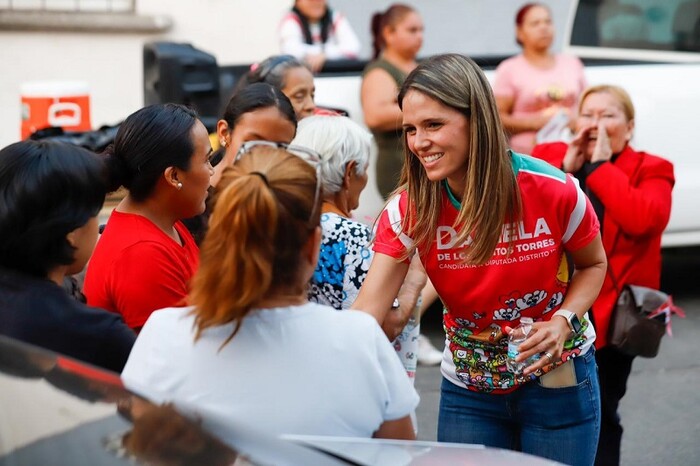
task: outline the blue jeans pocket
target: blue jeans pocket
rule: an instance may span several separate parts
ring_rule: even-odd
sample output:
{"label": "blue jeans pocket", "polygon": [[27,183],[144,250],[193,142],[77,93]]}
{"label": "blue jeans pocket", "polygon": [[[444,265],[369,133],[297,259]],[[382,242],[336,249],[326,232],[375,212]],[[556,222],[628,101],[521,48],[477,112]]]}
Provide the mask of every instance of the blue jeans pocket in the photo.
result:
{"label": "blue jeans pocket", "polygon": [[532,397],[540,403],[549,405],[552,409],[541,410],[541,421],[547,428],[555,428],[559,426],[599,418],[600,396],[595,361],[594,350],[590,350],[585,354],[572,360],[577,383],[574,385],[562,387],[546,387],[541,385],[541,381],[537,380],[529,389]]}

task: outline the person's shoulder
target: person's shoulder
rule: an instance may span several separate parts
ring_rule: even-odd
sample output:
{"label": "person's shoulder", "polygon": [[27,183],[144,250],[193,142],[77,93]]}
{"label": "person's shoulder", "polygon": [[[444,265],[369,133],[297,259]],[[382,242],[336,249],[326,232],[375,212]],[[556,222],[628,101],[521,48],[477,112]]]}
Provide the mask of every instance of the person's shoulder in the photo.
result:
{"label": "person's shoulder", "polygon": [[151,313],[147,322],[153,322],[154,324],[161,325],[176,326],[189,325],[194,319],[193,310],[194,312],[194,306],[188,306],[184,307],[171,307],[159,309]]}
{"label": "person's shoulder", "polygon": [[338,22],[343,21],[347,21],[347,16],[341,12],[335,9],[331,9],[331,19],[333,24],[336,25]]}
{"label": "person's shoulder", "polygon": [[341,328],[365,331],[368,329],[372,329],[378,325],[376,319],[368,313],[360,310],[349,310],[339,311],[332,307],[327,305],[310,302],[304,306],[306,311],[314,316],[315,320],[325,321],[327,324]]}
{"label": "person's shoulder", "polygon": [[543,180],[551,180],[564,184],[568,181],[565,173],[544,160],[532,156],[511,151],[511,157],[513,168],[517,176],[527,176],[539,178]]}
{"label": "person's shoulder", "polygon": [[173,342],[173,346],[179,346],[178,341],[182,342],[189,341],[189,337],[194,331],[194,323],[193,306],[175,307],[163,308],[152,312],[144,324],[139,337],[142,338],[154,338],[158,339],[160,336],[167,335],[169,341]]}
{"label": "person's shoulder", "polygon": [[570,66],[574,67],[583,68],[584,66],[581,60],[577,56],[565,53],[561,53],[554,56],[557,61],[565,66]]}
{"label": "person's shoulder", "polygon": [[322,225],[324,228],[328,228],[345,232],[351,232],[356,235],[359,234],[370,233],[370,229],[368,225],[359,221],[333,213],[327,213],[322,215]]}
{"label": "person's shoulder", "polygon": [[301,23],[299,16],[293,11],[289,10],[282,17],[280,21],[280,26],[286,25],[289,24],[300,25]]}
{"label": "person's shoulder", "polygon": [[522,54],[518,54],[505,59],[497,66],[496,71],[504,72],[505,71],[509,71],[522,66],[527,63]]}
{"label": "person's shoulder", "polygon": [[114,210],[110,215],[106,225],[104,231],[100,237],[100,241],[105,240],[115,244],[120,244],[126,246],[145,238],[158,237],[159,229],[154,223],[141,215],[121,212]]}
{"label": "person's shoulder", "polygon": [[555,142],[541,143],[536,145],[532,150],[531,155],[536,158],[545,161],[558,168],[561,166],[564,157],[568,148],[568,144],[562,141],[557,141]]}
{"label": "person's shoulder", "polygon": [[401,189],[400,191],[390,196],[387,202],[387,203],[394,202],[398,202],[402,204],[408,202],[409,198],[409,194],[407,189]]}
{"label": "person's shoulder", "polygon": [[61,287],[50,281],[17,274],[10,286],[1,290],[7,297],[11,296],[13,305],[6,306],[7,309],[21,309],[23,313],[28,313],[23,318],[29,318],[29,312],[33,313],[31,319],[52,319],[58,322],[82,313],[87,309],[94,309],[73,298]]}
{"label": "person's shoulder", "polygon": [[383,210],[384,213],[388,214],[389,220],[393,223],[401,219],[407,213],[410,200],[408,190],[404,189],[399,192],[391,195],[387,201]]}
{"label": "person's shoulder", "polygon": [[363,68],[362,77],[364,78],[371,73],[375,74],[377,73],[389,75],[390,78],[394,67],[387,61],[381,58],[379,58],[368,62],[364,69]]}
{"label": "person's shoulder", "polygon": [[357,335],[364,335],[366,336],[373,335],[375,330],[381,330],[377,321],[373,316],[366,312],[361,310],[355,310],[352,309],[339,312],[337,311],[334,313],[338,316],[337,323],[341,328],[354,330]]}
{"label": "person's shoulder", "polygon": [[56,331],[70,333],[75,337],[81,335],[85,336],[99,333],[105,337],[108,336],[109,329],[116,329],[121,331],[128,330],[128,328],[119,314],[85,304],[69,296],[63,289],[57,288],[53,289],[47,287],[41,295],[34,296],[29,300],[42,309],[44,318],[53,319],[56,326]]}
{"label": "person's shoulder", "polygon": [[365,66],[362,73],[363,76],[367,74],[368,72],[378,68],[380,68],[379,59],[375,59],[373,60],[368,62]]}
{"label": "person's shoulder", "polygon": [[641,151],[634,151],[643,157],[643,163],[646,165],[664,168],[673,170],[673,163],[667,159],[660,156]]}
{"label": "person's shoulder", "polygon": [[647,178],[666,178],[673,184],[675,184],[675,180],[674,165],[668,160],[660,156],[641,151],[636,151],[630,148],[630,150],[636,157],[640,157],[640,176],[642,179]]}

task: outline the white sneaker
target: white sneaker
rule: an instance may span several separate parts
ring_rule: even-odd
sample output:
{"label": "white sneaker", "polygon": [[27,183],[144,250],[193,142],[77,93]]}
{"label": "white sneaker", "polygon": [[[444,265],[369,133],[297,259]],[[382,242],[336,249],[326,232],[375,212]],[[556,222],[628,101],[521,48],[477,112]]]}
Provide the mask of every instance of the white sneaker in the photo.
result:
{"label": "white sneaker", "polygon": [[440,364],[442,360],[442,352],[438,350],[433,346],[428,337],[422,334],[418,335],[418,363],[427,366],[434,366]]}

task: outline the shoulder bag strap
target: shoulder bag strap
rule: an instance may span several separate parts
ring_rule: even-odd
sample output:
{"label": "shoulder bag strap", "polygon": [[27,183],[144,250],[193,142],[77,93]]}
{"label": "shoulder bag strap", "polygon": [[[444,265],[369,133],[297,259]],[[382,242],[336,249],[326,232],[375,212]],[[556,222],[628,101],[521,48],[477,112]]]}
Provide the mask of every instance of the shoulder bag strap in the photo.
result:
{"label": "shoulder bag strap", "polygon": [[[622,291],[622,289],[625,284],[620,285],[615,274],[608,263],[607,273],[610,277],[618,296]],[[630,182],[635,179],[643,161],[643,156],[640,156],[638,163],[630,178]],[[620,235],[619,229],[613,241],[612,245],[611,250],[614,251]],[[634,265],[634,261],[629,265],[628,269]],[[619,275],[624,277],[624,274]],[[627,272],[627,270],[624,271]]]}

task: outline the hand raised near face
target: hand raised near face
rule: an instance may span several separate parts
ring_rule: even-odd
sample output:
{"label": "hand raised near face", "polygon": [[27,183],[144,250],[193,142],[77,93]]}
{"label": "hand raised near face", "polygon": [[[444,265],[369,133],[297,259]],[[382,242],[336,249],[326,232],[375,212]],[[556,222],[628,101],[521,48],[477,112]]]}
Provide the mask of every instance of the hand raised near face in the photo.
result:
{"label": "hand raised near face", "polygon": [[594,150],[591,158],[591,162],[595,162],[606,161],[610,160],[612,156],[612,151],[608,134],[606,129],[602,122],[599,122],[597,129],[597,138]]}
{"label": "hand raised near face", "polygon": [[562,163],[562,168],[565,172],[572,173],[577,172],[583,165],[586,160],[585,152],[590,140],[590,134],[593,127],[588,126],[579,130],[572,141],[570,142],[566,153]]}

